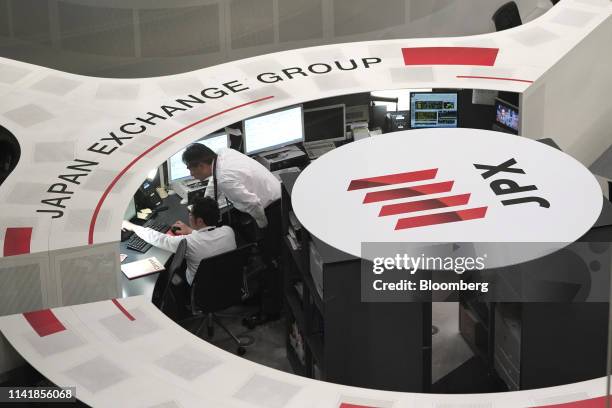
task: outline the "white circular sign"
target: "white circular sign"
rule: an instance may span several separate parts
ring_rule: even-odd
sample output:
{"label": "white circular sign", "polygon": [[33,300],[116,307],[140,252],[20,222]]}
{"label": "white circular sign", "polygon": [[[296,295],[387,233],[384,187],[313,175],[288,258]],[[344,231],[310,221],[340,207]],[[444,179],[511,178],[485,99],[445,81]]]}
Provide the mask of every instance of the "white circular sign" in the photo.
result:
{"label": "white circular sign", "polygon": [[[597,221],[602,205],[602,192],[593,175],[580,163],[568,155],[552,147],[526,138],[491,131],[459,128],[411,130],[376,136],[342,146],[322,156],[304,170],[296,181],[292,193],[293,208],[298,219],[309,232],[333,247],[356,256],[361,256],[361,242],[386,242],[419,243],[444,242],[517,243],[571,243],[584,234]],[[520,260],[531,259],[543,253],[527,255],[523,253]],[[509,264],[515,261],[507,259],[502,263]]]}

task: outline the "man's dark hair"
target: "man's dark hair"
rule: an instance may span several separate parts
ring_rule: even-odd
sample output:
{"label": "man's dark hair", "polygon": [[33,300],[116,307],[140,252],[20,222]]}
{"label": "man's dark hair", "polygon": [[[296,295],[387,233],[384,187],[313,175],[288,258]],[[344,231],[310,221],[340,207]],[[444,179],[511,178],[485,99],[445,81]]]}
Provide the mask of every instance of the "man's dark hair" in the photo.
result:
{"label": "man's dark hair", "polygon": [[215,152],[206,146],[199,143],[195,143],[188,146],[182,155],[182,160],[187,166],[200,163],[211,164],[217,156]]}
{"label": "man's dark hair", "polygon": [[213,198],[207,197],[199,197],[194,200],[193,206],[191,212],[194,218],[201,218],[207,226],[213,226],[217,225],[219,218],[219,209],[217,204]]}

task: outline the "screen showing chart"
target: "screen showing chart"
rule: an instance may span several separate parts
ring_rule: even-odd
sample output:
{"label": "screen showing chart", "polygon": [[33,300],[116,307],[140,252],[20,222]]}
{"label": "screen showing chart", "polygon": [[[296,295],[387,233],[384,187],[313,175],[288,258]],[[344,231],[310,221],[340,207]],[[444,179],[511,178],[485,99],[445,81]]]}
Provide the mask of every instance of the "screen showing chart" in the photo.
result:
{"label": "screen showing chart", "polygon": [[457,93],[421,93],[415,92],[410,94],[411,101],[410,104],[411,128],[453,127],[457,127],[458,123]]}
{"label": "screen showing chart", "polygon": [[[182,160],[182,155],[185,149],[183,149],[168,159],[168,166],[169,180],[170,182],[191,177],[189,172]],[[196,142],[206,146],[217,153],[220,149],[228,147],[228,137],[226,133],[218,133],[206,137]]]}
{"label": "screen showing chart", "polygon": [[244,149],[246,154],[252,154],[271,149],[284,146],[302,141],[304,136],[302,106],[296,106],[245,120],[243,124]]}

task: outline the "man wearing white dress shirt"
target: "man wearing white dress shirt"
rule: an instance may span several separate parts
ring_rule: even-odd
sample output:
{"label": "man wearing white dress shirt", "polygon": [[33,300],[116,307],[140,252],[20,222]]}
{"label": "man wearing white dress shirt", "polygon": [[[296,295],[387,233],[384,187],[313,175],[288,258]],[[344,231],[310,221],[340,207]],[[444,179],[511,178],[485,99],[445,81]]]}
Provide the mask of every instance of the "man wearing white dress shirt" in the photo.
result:
{"label": "man wearing white dress shirt", "polygon": [[201,144],[196,143],[187,147],[183,154],[182,158],[192,177],[200,180],[204,180],[212,176],[206,188],[205,196],[217,199],[220,194],[224,195],[236,209],[251,216],[256,223],[263,238],[263,251],[264,260],[268,267],[266,273],[263,274],[262,313],[264,317],[256,319],[256,323],[262,322],[279,315],[282,301],[280,284],[281,280],[276,266],[281,242],[281,221],[280,206],[281,188],[280,183],[272,173],[257,161],[235,150],[226,148],[220,150],[216,153],[208,147]]}
{"label": "man wearing white dress shirt", "polygon": [[209,198],[203,198],[195,201],[189,215],[189,226],[178,220],[173,226],[177,228],[174,236],[159,232],[149,228],[135,225],[127,221],[123,221],[122,228],[133,231],[146,242],[154,246],[174,253],[184,238],[187,242],[186,255],[186,263],[187,267],[185,275],[188,285],[192,284],[199,265],[202,259],[233,250],[237,248],[234,231],[228,226],[215,227],[219,216],[219,210],[216,202]]}
{"label": "man wearing white dress shirt", "polygon": [[[213,178],[207,185],[205,196],[213,198],[220,193],[223,193],[236,209],[252,216],[259,228],[266,228],[269,223],[266,210],[280,199],[281,193],[280,183],[272,173],[257,161],[235,150],[225,148],[216,153],[203,144],[192,144],[186,148],[182,158],[193,178],[204,180],[212,176]],[[218,191],[215,191],[215,185]]]}

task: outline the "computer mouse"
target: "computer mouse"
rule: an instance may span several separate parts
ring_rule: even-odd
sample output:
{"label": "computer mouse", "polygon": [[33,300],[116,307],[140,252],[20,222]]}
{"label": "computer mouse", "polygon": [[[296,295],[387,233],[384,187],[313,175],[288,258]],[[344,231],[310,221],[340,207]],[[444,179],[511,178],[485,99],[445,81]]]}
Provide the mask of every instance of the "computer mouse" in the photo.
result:
{"label": "computer mouse", "polygon": [[180,227],[176,226],[172,226],[171,229],[171,231],[175,234],[180,231]]}

